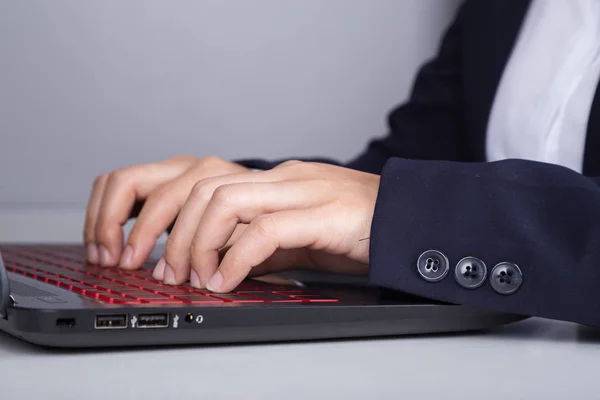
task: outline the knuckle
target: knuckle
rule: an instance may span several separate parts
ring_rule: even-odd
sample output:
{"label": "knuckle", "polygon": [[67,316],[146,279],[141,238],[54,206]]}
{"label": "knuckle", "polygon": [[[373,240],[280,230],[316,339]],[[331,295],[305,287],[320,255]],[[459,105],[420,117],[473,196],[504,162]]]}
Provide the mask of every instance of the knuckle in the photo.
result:
{"label": "knuckle", "polygon": [[191,196],[196,200],[209,199],[212,195],[212,187],[214,182],[214,178],[207,178],[199,181],[194,185],[191,192]]}
{"label": "knuckle", "polygon": [[118,186],[127,184],[130,178],[131,174],[131,168],[120,168],[122,169],[118,169],[111,173],[109,177],[108,176],[108,180],[112,185],[116,185]]}
{"label": "knuckle", "polygon": [[179,163],[183,163],[187,164],[196,161],[197,159],[196,157],[189,155],[176,155],[176,156],[169,158],[167,161],[179,164]]}
{"label": "knuckle", "polygon": [[298,161],[293,163],[289,165],[289,168],[292,173],[304,176],[318,176],[322,171],[322,166],[317,163],[309,162],[302,162]]}
{"label": "knuckle", "polygon": [[212,200],[210,201],[217,203],[220,207],[225,207],[234,203],[236,198],[235,193],[235,188],[231,185],[225,185],[217,187],[214,191],[214,193],[212,196]]}
{"label": "knuckle", "polygon": [[300,167],[307,172],[312,173],[319,173],[323,170],[323,166],[321,164],[310,162],[306,162]]}
{"label": "knuckle", "polygon": [[222,158],[215,156],[209,156],[203,158],[199,160],[201,167],[206,168],[215,168],[220,166],[224,164],[225,162]]}
{"label": "knuckle", "polygon": [[280,164],[278,167],[284,168],[293,166],[299,164],[303,163],[302,162],[298,160],[289,160]]}

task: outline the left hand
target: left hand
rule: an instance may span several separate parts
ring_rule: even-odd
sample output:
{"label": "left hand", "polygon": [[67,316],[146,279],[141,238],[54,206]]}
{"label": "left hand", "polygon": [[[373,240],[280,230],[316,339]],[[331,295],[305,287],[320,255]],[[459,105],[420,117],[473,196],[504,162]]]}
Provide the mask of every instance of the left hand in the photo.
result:
{"label": "left hand", "polygon": [[192,286],[218,292],[230,292],[249,275],[255,275],[295,268],[312,268],[335,273],[366,274],[369,260],[369,239],[371,226],[380,180],[380,176],[331,165],[293,161],[288,161],[271,170],[260,172],[247,172],[206,179],[196,184],[179,215],[167,242],[164,255],[155,268],[154,277],[172,285],[181,284],[189,279]]}

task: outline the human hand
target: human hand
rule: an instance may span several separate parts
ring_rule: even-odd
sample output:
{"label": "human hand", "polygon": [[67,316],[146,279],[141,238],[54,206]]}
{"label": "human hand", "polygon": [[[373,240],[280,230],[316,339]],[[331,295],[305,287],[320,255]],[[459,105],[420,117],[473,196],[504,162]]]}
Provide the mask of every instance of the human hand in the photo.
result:
{"label": "human hand", "polygon": [[[198,158],[187,156],[179,156],[164,161],[120,169],[97,177],[94,183],[88,205],[84,231],[84,239],[87,251],[87,258],[90,263],[133,269],[140,268],[153,249],[158,238],[176,218],[196,182],[207,178],[249,171],[246,167],[216,157]],[[123,249],[124,236],[122,226],[127,222],[136,202],[145,201]]]}
{"label": "human hand", "polygon": [[192,286],[218,292],[228,292],[235,288],[246,276],[278,271],[296,267],[316,268],[333,273],[365,274],[368,268],[369,250],[369,237],[379,185],[380,176],[331,165],[290,161],[268,171],[239,173],[202,180],[195,185],[181,212],[167,241],[164,255],[154,270],[154,277],[168,284],[182,284],[189,279]]}

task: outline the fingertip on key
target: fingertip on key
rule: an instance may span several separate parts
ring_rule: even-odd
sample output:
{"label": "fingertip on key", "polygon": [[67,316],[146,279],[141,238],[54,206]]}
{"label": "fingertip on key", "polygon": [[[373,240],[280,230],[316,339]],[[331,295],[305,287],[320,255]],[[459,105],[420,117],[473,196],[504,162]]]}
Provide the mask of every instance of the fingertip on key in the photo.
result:
{"label": "fingertip on key", "polygon": [[164,279],[164,274],[166,263],[164,259],[165,258],[161,258],[155,267],[152,275],[154,279],[161,281]]}
{"label": "fingertip on key", "polygon": [[176,285],[176,282],[174,270],[167,264],[165,262],[163,283],[167,285]]}
{"label": "fingertip on key", "polygon": [[192,269],[190,273],[190,285],[195,288],[202,289],[204,289],[200,281],[199,276],[196,271]]}
{"label": "fingertip on key", "polygon": [[206,287],[209,291],[213,292],[217,292],[220,290],[223,283],[223,276],[220,271],[216,270],[218,271],[213,275],[206,285]]}
{"label": "fingertip on key", "polygon": [[120,262],[120,267],[126,269],[131,267],[133,259],[134,251],[132,247],[133,246],[128,245],[123,252]]}
{"label": "fingertip on key", "polygon": [[104,267],[110,266],[112,263],[112,258],[110,253],[106,247],[102,245],[99,248],[99,250],[100,264]]}
{"label": "fingertip on key", "polygon": [[88,262],[92,264],[98,264],[99,262],[99,254],[97,245],[94,243],[88,243],[86,249],[86,257]]}

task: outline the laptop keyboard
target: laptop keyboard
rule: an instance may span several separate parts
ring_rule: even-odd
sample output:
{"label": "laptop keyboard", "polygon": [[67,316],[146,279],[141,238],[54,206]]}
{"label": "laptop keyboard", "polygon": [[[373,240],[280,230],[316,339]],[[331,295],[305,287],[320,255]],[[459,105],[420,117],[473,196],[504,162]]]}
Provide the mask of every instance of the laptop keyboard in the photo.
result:
{"label": "laptop keyboard", "polygon": [[217,294],[191,287],[189,283],[179,286],[170,286],[156,280],[152,276],[153,265],[148,264],[138,271],[127,271],[116,268],[105,268],[88,264],[85,259],[83,246],[64,246],[14,245],[0,247],[5,266],[8,271],[41,281],[70,291],[102,303],[130,305],[141,304],[188,304],[205,305],[223,303],[311,303],[338,302],[338,299],[326,297],[305,288],[267,283],[248,279],[241,283],[233,292],[226,294]]}

